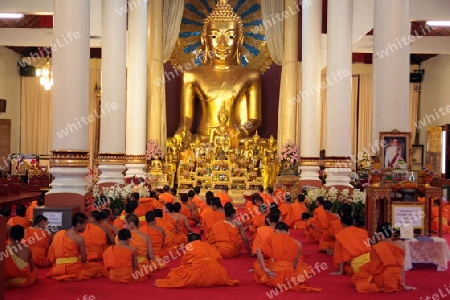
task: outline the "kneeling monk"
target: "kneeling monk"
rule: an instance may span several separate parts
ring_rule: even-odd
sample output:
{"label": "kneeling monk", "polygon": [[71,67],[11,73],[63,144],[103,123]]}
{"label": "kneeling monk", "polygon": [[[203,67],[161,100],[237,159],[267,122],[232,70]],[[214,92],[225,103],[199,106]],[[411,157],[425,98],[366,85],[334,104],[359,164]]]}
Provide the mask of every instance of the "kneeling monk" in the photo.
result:
{"label": "kneeling monk", "polygon": [[146,277],[141,276],[137,273],[138,267],[137,257],[135,248],[130,246],[131,234],[130,230],[126,229],[121,229],[118,233],[118,245],[114,245],[106,249],[103,254],[104,272],[105,276],[112,282],[126,283],[143,281]]}
{"label": "kneeling monk", "polygon": [[[288,235],[288,227],[284,222],[279,222],[275,227],[275,233],[266,239],[264,243],[256,251],[259,264],[255,264],[254,274],[254,278],[257,283],[262,283],[271,287],[277,287],[280,289],[284,286],[286,290],[301,291],[321,291],[321,288],[314,288],[306,285],[306,280],[312,272],[309,266],[304,263],[301,259],[302,249],[302,245],[297,241]],[[269,257],[267,266],[263,254]],[[293,278],[297,279],[291,284]]]}
{"label": "kneeling monk", "polygon": [[25,241],[37,241],[34,243],[30,243],[29,248],[32,252],[33,256],[33,260],[34,266],[39,267],[48,267],[52,265],[52,264],[48,256],[49,248],[53,237],[51,233],[47,228],[48,223],[49,224],[48,220],[45,216],[41,215],[37,215],[34,221],[34,227],[28,227],[25,231]]}
{"label": "kneeling monk", "polygon": [[188,243],[186,247],[187,252],[186,252],[181,260],[181,265],[178,267],[171,270],[166,279],[157,279],[154,285],[163,288],[199,287],[231,286],[240,283],[236,280],[231,280],[228,276],[227,272],[221,264],[221,255],[214,247],[205,242],[202,242],[199,234],[194,233],[189,235],[188,239]]}
{"label": "kneeling monk", "polygon": [[83,237],[79,233],[83,232],[86,226],[87,220],[86,216],[81,213],[76,213],[72,219],[72,228],[68,230],[62,230],[56,233],[49,250],[49,257],[53,264],[52,268],[46,276],[54,279],[58,281],[76,281],[99,277],[102,277],[102,268],[99,264],[86,262],[86,257],[85,242]]}
{"label": "kneeling monk", "polygon": [[354,274],[352,278],[352,282],[358,292],[363,293],[369,293],[384,292],[389,293],[403,290],[414,290],[417,288],[405,285],[405,278],[404,261],[405,257],[404,250],[404,245],[402,241],[394,242],[392,239],[392,225],[386,222],[379,225],[377,229],[377,236],[383,238],[382,241],[372,246],[370,253],[370,261],[366,264],[360,267],[360,271]]}
{"label": "kneeling monk", "polygon": [[11,244],[6,247],[6,249],[9,253],[6,258],[6,277],[5,279],[6,287],[25,287],[34,283],[37,276],[37,269],[34,269],[31,250],[19,242],[24,238],[24,228],[20,225],[13,225],[10,230]]}

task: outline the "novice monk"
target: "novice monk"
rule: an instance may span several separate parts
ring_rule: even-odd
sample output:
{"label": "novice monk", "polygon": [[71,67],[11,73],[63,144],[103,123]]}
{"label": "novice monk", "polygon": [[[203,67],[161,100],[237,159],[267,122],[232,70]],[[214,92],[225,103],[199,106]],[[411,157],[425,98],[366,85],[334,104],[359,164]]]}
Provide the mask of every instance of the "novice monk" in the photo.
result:
{"label": "novice monk", "polygon": [[35,200],[31,202],[31,203],[26,210],[26,215],[25,217],[32,222],[34,218],[33,216],[34,212],[34,209],[38,207],[42,207],[44,204],[44,199],[42,196],[37,199],[39,200]]}
{"label": "novice monk", "polygon": [[214,197],[212,201],[212,211],[207,213],[205,209],[205,213],[203,217],[203,222],[202,227],[205,233],[205,239],[208,239],[208,237],[212,229],[213,224],[217,223],[216,222],[225,220],[225,216],[223,210],[222,212],[222,207],[220,199],[218,197]]}
{"label": "novice monk", "polygon": [[5,285],[7,287],[25,287],[34,283],[38,273],[33,264],[32,253],[30,249],[22,244],[21,241],[24,237],[24,228],[19,225],[15,225],[10,228],[11,244],[6,246],[6,251],[10,254],[6,256]]}
{"label": "novice monk", "polygon": [[161,209],[154,209],[153,212],[155,215],[155,225],[163,229],[165,233],[164,246],[164,248],[171,249],[173,249],[177,247],[175,234],[175,228],[171,222],[164,219],[163,217],[163,213]]}
{"label": "novice monk", "polygon": [[168,203],[165,206],[165,210],[164,212],[163,219],[171,223],[172,225],[174,237],[174,242],[176,246],[177,247],[181,245],[182,244],[186,244],[187,242],[187,237],[185,233],[181,230],[183,225],[179,224],[184,221],[176,215],[174,212],[174,204]]}
{"label": "novice monk", "polygon": [[370,261],[360,267],[360,271],[354,274],[352,278],[352,283],[360,293],[369,293],[384,292],[389,293],[404,290],[415,290],[417,288],[405,285],[405,279],[404,260],[405,256],[404,249],[404,244],[401,240],[396,242],[392,240],[392,236],[393,230],[391,224],[384,222],[377,227],[377,236],[384,239],[373,246],[370,252]]}
{"label": "novice monk", "polygon": [[[197,225],[198,220],[198,216],[195,210],[195,206],[191,206],[188,202],[189,199],[187,194],[183,194],[180,196],[181,204],[181,208],[180,213],[185,216],[189,225],[189,226],[194,227]],[[193,195],[193,191],[189,191],[189,193],[192,192]]]}
{"label": "novice monk", "polygon": [[153,252],[155,256],[161,258],[167,254],[168,250],[164,248],[165,237],[166,235],[164,230],[162,227],[156,226],[155,215],[154,211],[150,211],[145,214],[147,225],[140,226],[139,230],[149,236],[152,242]]}
{"label": "novice monk", "polygon": [[245,235],[245,233],[241,225],[234,222],[233,221],[236,215],[236,211],[230,203],[225,206],[225,221],[219,221],[213,224],[211,232],[208,238],[208,242],[214,246],[219,252],[223,258],[232,258],[240,256],[241,250],[241,246],[243,240],[245,245],[245,246],[250,256],[252,256],[251,247],[250,249],[249,240]]}
{"label": "novice monk", "polygon": [[331,201],[326,200],[328,201],[325,201],[323,207],[327,218],[327,222],[325,224],[321,224],[322,232],[321,239],[320,237],[319,244],[319,251],[327,253],[329,253],[331,245],[333,241],[331,230],[332,222],[336,220],[340,220],[340,216],[331,212],[332,206],[332,205]]}
{"label": "novice monk", "polygon": [[[341,219],[336,219],[331,222],[331,224],[330,229],[329,227],[331,237],[331,241],[329,245],[329,249],[327,251],[327,255],[332,256],[334,252],[335,244],[335,236],[343,229],[343,225],[342,224]],[[345,215],[351,216],[352,214],[352,209],[351,205],[345,203],[345,204],[342,205],[340,214],[341,218]]]}
{"label": "novice monk", "polygon": [[322,227],[321,229],[322,224],[326,224],[327,222],[327,218],[325,212],[323,208],[323,205],[325,201],[323,197],[319,196],[316,200],[316,207],[314,211],[314,217],[309,219],[306,221],[306,225],[305,236],[309,238],[311,241],[315,242],[319,242],[320,239],[322,234]]}
{"label": "novice monk", "polygon": [[271,211],[266,218],[266,222],[269,224],[266,226],[262,226],[258,228],[254,238],[253,240],[252,249],[252,253],[256,255],[256,249],[260,249],[261,245],[265,242],[265,240],[273,234],[274,234],[276,224],[281,221],[281,216],[279,212],[277,211]]}
{"label": "novice monk", "polygon": [[150,197],[152,200],[152,210],[159,209],[163,210],[164,208],[164,202],[159,200],[159,199],[155,191],[151,191],[150,193]]}
{"label": "novice monk", "polygon": [[51,262],[48,255],[49,248],[52,240],[52,236],[51,232],[47,229],[48,221],[46,217],[41,215],[37,215],[34,221],[34,227],[30,227],[25,230],[25,235],[24,239],[29,242],[32,238],[35,242],[33,243],[29,243],[29,247],[32,252],[33,256],[33,263],[35,267],[46,267],[51,266]]}
{"label": "novice monk", "polygon": [[295,217],[294,223],[292,224],[292,228],[295,229],[305,229],[306,227],[306,223],[303,219],[303,214],[305,213],[309,213],[309,210],[305,204],[304,205],[305,199],[305,195],[301,194],[297,196],[297,200],[292,204],[293,214]]}
{"label": "novice monk", "polygon": [[257,213],[255,216],[253,216],[251,225],[249,227],[249,233],[254,234],[255,234],[258,228],[265,225],[265,221],[267,214],[267,210],[268,206],[264,203],[263,203],[259,205],[258,215]]}
{"label": "novice monk", "polygon": [[291,195],[287,194],[286,193],[285,199],[285,203],[278,209],[280,209],[283,222],[287,224],[289,228],[292,228],[294,223],[297,219],[300,216],[295,216],[294,214],[294,210],[292,204],[292,199]]}
{"label": "novice monk", "polygon": [[165,204],[169,203],[173,204],[175,202],[175,198],[170,192],[170,186],[166,185],[163,188],[163,190],[164,192],[158,196],[159,200],[163,202]]}
{"label": "novice monk", "polygon": [[130,230],[126,229],[121,229],[118,233],[118,245],[114,245],[105,250],[103,255],[104,269],[104,275],[112,282],[127,283],[143,281],[146,278],[143,276],[139,276],[135,273],[138,269],[137,257],[135,248],[130,246],[131,234]]}
{"label": "novice monk", "polygon": [[107,247],[107,245],[114,245],[115,243],[114,235],[108,230],[102,226],[100,226],[101,218],[101,213],[98,211],[92,211],[90,214],[89,222],[87,223],[84,231],[80,235],[85,239],[86,258],[88,261],[92,261],[101,260],[104,251]]}
{"label": "novice monk", "polygon": [[[288,235],[288,227],[285,223],[281,222],[275,226],[275,233],[268,237],[262,245],[256,249],[258,261],[258,264],[255,264],[254,274],[254,278],[257,283],[261,283],[271,287],[275,287],[286,286],[285,290],[304,291],[321,291],[321,289],[310,287],[305,284],[309,274],[312,274],[310,267],[301,260],[302,250],[302,244]],[[290,284],[291,278],[295,278],[298,280],[294,284]],[[265,262],[263,254],[270,258]]]}
{"label": "novice monk", "polygon": [[227,203],[231,203],[232,205],[232,199],[228,194],[228,186],[224,185],[223,185],[220,192],[216,193],[214,196],[219,198],[221,202],[222,206],[223,206]]}
{"label": "novice monk", "polygon": [[335,237],[335,247],[333,257],[334,262],[338,267],[338,271],[332,272],[331,275],[343,275],[341,274],[351,275],[356,272],[359,272],[359,268],[370,261],[370,253],[371,248],[368,234],[366,230],[355,227],[353,217],[345,215],[341,219],[343,228]]}
{"label": "novice monk", "polygon": [[[139,221],[137,216],[133,214],[128,214],[125,219],[126,224],[125,227],[131,231],[131,241],[130,245],[136,249],[137,259],[138,265],[140,270],[145,270],[145,276],[149,277],[151,274],[147,266],[151,264],[152,260],[154,260],[154,256],[152,242],[149,236],[143,232],[139,231]],[[157,269],[153,267],[150,271],[154,271]]]}
{"label": "novice monk", "polygon": [[240,282],[236,280],[231,280],[221,263],[222,258],[219,252],[212,246],[205,242],[202,242],[199,234],[194,233],[189,235],[188,239],[189,243],[186,247],[187,250],[181,260],[180,266],[171,270],[165,279],[157,279],[154,284],[157,287],[163,288],[202,287],[229,286],[236,285]]}
{"label": "novice monk", "polygon": [[274,198],[277,205],[281,207],[284,204],[286,191],[283,189],[282,188],[282,184],[278,183],[277,182],[276,189],[274,192]]}
{"label": "novice monk", "polygon": [[[120,230],[120,229],[124,228],[125,224],[125,219],[126,215],[133,214],[134,214],[135,210],[137,206],[137,203],[133,201],[130,201],[126,204],[125,209],[125,213],[122,213],[122,215],[117,217],[114,221],[113,224],[116,228]],[[137,218],[140,222],[140,225],[144,225],[145,223],[145,217],[143,216]]]}
{"label": "novice monk", "polygon": [[49,256],[53,264],[52,268],[46,276],[54,279],[58,281],[76,281],[99,277],[102,277],[102,268],[99,264],[95,263],[86,262],[85,242],[83,237],[79,234],[85,230],[87,219],[85,215],[81,213],[77,213],[72,218],[72,228],[68,230],[62,230],[56,233],[53,239],[49,252]]}
{"label": "novice monk", "polygon": [[192,200],[195,203],[199,210],[200,215],[201,214],[207,206],[206,201],[206,200],[204,197],[200,196],[200,187],[196,186],[195,188],[194,186],[194,191],[195,195]]}
{"label": "novice monk", "polygon": [[102,221],[101,220],[100,226],[107,230],[114,236],[115,236],[118,234],[118,230],[114,225],[110,224],[110,220],[111,212],[109,209],[102,209],[101,213],[101,217]]}
{"label": "novice monk", "polygon": [[21,204],[17,204],[16,207],[16,216],[13,217],[8,220],[7,225],[9,225],[11,227],[15,225],[20,225],[25,229],[31,226],[33,226],[32,225],[31,221],[26,218],[26,210],[25,206]]}

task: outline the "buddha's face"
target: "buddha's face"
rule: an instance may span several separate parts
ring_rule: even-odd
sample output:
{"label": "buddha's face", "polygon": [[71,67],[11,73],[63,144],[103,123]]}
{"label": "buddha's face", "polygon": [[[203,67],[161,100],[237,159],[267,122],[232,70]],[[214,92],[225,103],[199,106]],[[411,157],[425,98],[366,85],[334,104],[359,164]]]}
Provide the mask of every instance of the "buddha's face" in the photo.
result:
{"label": "buddha's face", "polygon": [[219,114],[218,119],[220,124],[222,125],[226,124],[228,120],[228,116],[225,114]]}
{"label": "buddha's face", "polygon": [[239,47],[240,40],[239,35],[239,27],[237,21],[213,21],[208,22],[206,33],[206,41],[208,49],[214,53],[213,61],[215,60],[220,62],[224,62],[228,63],[232,62],[236,55],[237,51]]}

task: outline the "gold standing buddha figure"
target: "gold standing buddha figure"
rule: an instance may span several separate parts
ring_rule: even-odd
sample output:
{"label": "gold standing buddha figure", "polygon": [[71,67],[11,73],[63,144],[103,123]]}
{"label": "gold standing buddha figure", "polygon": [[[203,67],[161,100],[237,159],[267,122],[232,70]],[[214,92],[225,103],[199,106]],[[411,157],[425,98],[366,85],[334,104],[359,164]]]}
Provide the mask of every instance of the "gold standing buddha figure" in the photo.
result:
{"label": "gold standing buddha figure", "polygon": [[237,138],[250,136],[261,124],[261,73],[257,70],[247,68],[240,66],[240,51],[243,41],[244,33],[242,20],[224,0],[220,0],[210,15],[205,19],[201,36],[204,64],[183,74],[181,101],[180,123],[175,136],[182,136],[186,131],[191,132],[193,123],[195,108],[195,98],[199,98],[200,112],[199,125],[196,133],[204,138],[210,137],[213,129],[220,127],[220,121],[217,117],[221,108],[222,104],[230,114],[226,126],[234,128]]}

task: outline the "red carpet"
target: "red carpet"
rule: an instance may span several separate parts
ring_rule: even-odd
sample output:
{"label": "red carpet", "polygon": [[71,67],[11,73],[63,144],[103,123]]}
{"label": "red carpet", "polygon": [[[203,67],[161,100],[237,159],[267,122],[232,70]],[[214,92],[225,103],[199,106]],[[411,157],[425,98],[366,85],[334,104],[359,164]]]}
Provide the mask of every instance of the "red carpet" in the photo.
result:
{"label": "red carpet", "polygon": [[[236,287],[224,287],[201,289],[165,289],[153,287],[154,279],[165,277],[171,267],[179,265],[179,259],[170,263],[168,268],[153,274],[151,278],[144,282],[133,284],[112,284],[104,278],[95,279],[79,282],[60,283],[44,277],[48,269],[40,270],[37,282],[31,287],[20,289],[10,289],[5,292],[5,300],[34,299],[32,300],[65,299],[82,300],[84,295],[87,300],[103,300],[126,299],[130,297],[165,299],[196,299],[213,296],[215,300],[225,299],[229,300],[250,299],[269,299],[268,294],[272,289],[255,283],[252,276],[248,271],[255,259],[245,256],[243,251],[243,256],[235,259],[224,260],[224,265],[232,279],[239,279],[240,285]],[[293,231],[291,234],[303,243],[304,255],[306,262],[313,266],[317,263],[327,263],[328,269],[319,273],[308,281],[308,285],[315,287],[323,287],[323,292],[313,293],[284,292],[272,298],[283,299],[297,299],[301,297],[308,297],[308,299],[331,299],[337,297],[348,300],[359,299],[378,299],[382,297],[386,299],[407,299],[423,299],[427,296],[439,295],[439,288],[444,296],[450,294],[445,290],[446,286],[450,292],[450,271],[442,272],[437,272],[435,266],[425,265],[415,265],[415,269],[406,273],[406,281],[408,285],[417,287],[417,291],[405,291],[393,294],[358,294],[350,283],[350,277],[344,276],[334,276],[328,275],[333,269],[331,257],[318,253],[316,244],[305,241],[302,233]],[[446,235],[447,241],[450,241],[450,235]]]}

